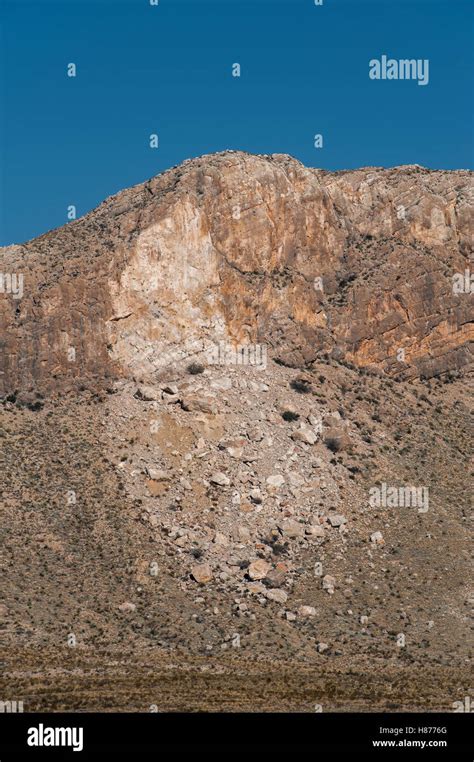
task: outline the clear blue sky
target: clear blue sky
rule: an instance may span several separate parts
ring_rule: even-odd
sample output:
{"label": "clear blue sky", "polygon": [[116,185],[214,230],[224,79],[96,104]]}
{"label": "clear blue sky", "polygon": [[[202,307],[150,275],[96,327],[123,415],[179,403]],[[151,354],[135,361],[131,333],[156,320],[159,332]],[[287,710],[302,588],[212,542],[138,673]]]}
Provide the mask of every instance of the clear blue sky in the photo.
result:
{"label": "clear blue sky", "polygon": [[[320,8],[311,0],[160,0],[156,8],[146,0],[0,0],[2,11],[1,69],[0,244],[19,243],[67,222],[67,206],[74,204],[80,217],[111,194],[145,179],[187,158],[228,148],[260,153],[290,153],[308,165],[332,169],[417,163],[433,168],[472,168],[473,155],[473,43],[473,0],[325,0]],[[371,81],[368,61],[384,54],[396,59],[430,59],[429,84],[421,87],[416,81]],[[149,148],[149,134],[159,133],[159,149]],[[67,78],[67,63],[76,63],[77,77]],[[324,148],[314,148],[314,134],[323,133]],[[232,77],[232,63],[241,63],[241,78]]]}

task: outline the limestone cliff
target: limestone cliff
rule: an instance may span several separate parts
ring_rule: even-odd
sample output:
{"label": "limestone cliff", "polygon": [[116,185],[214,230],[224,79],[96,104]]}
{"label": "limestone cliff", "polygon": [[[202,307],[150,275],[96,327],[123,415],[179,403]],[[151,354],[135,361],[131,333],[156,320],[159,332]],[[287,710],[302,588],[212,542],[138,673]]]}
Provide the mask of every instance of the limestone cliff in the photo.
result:
{"label": "limestone cliff", "polygon": [[472,334],[472,297],[468,292],[453,293],[453,277],[468,270],[471,238],[472,173],[465,171],[431,171],[415,165],[391,169],[371,168],[333,173],[307,168],[287,155],[255,156],[239,152],[226,152],[190,160],[142,184],[114,195],[81,219],[24,244],[0,249],[0,272],[24,275],[22,299],[5,290],[0,296],[2,332],[0,395],[18,392],[48,394],[73,385],[102,385],[123,374],[146,380],[157,376],[161,370],[203,355],[218,342],[264,344],[279,362],[292,366],[308,365],[323,353],[358,366],[371,366],[401,377],[434,376],[469,363]]}

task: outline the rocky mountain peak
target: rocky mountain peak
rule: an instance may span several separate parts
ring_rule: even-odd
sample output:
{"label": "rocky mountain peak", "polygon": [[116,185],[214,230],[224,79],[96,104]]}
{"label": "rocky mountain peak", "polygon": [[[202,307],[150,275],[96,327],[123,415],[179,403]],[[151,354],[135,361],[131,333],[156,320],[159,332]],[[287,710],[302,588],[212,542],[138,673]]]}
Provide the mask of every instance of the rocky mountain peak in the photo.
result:
{"label": "rocky mountain peak", "polygon": [[138,375],[148,380],[170,365],[202,359],[222,342],[232,345],[264,345],[275,360],[293,367],[306,367],[322,355],[401,377],[431,376],[464,366],[469,360],[471,301],[466,294],[453,293],[453,276],[466,270],[470,243],[469,204],[472,200],[472,174],[466,171],[430,171],[414,165],[390,169],[372,168],[332,173],[307,167],[286,154],[255,156],[235,150],[190,160],[142,184],[116,194],[81,219],[24,244],[1,249],[2,272],[24,274],[23,298],[2,298],[0,306],[4,337],[3,367],[0,381],[2,394],[34,387],[45,391],[127,375]]}

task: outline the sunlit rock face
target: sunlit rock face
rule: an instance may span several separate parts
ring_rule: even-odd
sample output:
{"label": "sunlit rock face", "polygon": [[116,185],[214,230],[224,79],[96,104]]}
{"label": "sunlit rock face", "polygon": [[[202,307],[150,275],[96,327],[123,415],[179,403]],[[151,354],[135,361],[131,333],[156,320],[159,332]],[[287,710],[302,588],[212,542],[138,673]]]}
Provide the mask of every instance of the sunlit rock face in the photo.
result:
{"label": "sunlit rock face", "polygon": [[[190,160],[149,181],[111,197],[85,217],[27,243],[0,249],[2,342],[0,394],[35,390],[45,394],[75,385],[102,386],[123,375],[152,380],[171,367],[208,356],[220,341],[231,345],[262,344],[278,362],[296,367],[307,365],[324,352],[337,359],[400,376],[436,375],[469,363],[473,302],[469,289],[469,255],[472,236],[472,174],[467,171],[430,171],[415,165],[390,169],[371,168],[333,173],[307,168],[287,155],[255,156],[239,152],[226,152]],[[23,295],[14,294],[5,275],[23,274]],[[453,278],[467,272],[464,289],[453,289]]]}

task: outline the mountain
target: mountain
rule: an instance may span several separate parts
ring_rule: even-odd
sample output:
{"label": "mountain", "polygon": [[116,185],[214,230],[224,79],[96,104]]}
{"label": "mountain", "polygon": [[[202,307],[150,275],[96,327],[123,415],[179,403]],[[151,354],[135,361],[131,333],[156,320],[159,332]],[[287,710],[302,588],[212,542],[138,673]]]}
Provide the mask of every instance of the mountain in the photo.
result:
{"label": "mountain", "polygon": [[469,251],[472,238],[472,172],[432,171],[415,165],[331,173],[306,167],[287,155],[256,156],[229,151],[194,159],[106,200],[83,218],[26,243],[0,249],[2,449],[2,590],[0,630],[5,662],[1,693],[23,698],[25,709],[121,711],[180,710],[314,711],[448,709],[468,694],[469,616],[469,476],[472,334]]}

